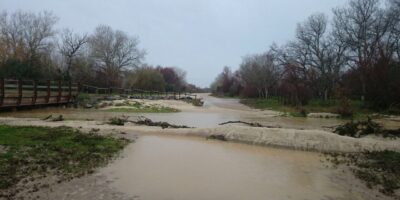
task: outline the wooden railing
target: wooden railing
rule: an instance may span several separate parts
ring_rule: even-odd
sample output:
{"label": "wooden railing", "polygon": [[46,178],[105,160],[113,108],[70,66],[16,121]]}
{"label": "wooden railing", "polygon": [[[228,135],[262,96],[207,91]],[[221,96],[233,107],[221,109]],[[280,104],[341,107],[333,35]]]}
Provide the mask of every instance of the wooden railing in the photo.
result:
{"label": "wooden railing", "polygon": [[65,104],[73,102],[76,98],[79,92],[78,84],[74,84],[70,82],[52,81],[15,80],[5,79],[0,79],[0,108],[9,107],[33,106],[35,105],[58,104]]}
{"label": "wooden railing", "polygon": [[182,97],[186,97],[197,98],[197,96],[198,95],[185,92],[168,92],[154,91],[138,89],[130,88],[132,89],[120,88],[112,87],[108,88],[104,88],[83,84],[80,87],[80,88],[79,92],[83,93],[94,94],[105,94],[109,95],[114,94],[121,94],[130,95],[132,99],[133,98],[139,98],[156,97],[163,98],[165,97],[170,98],[179,99]]}
{"label": "wooden railing", "polygon": [[49,80],[45,81],[23,80],[0,79],[0,108],[9,108],[26,106],[67,104],[75,101],[79,93],[100,94],[104,94],[108,95],[113,94],[122,94],[129,95],[133,98],[159,98],[178,99],[186,97],[198,98],[195,94],[180,92],[164,92],[135,89],[113,88],[101,88],[93,86],[68,82],[56,81],[51,81]]}

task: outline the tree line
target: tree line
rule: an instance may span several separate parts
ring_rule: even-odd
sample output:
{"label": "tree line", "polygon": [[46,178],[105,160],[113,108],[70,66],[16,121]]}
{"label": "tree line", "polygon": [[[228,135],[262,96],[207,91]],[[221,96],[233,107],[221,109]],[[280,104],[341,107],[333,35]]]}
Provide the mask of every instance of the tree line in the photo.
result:
{"label": "tree line", "polygon": [[325,13],[316,13],[297,25],[295,38],[283,45],[274,44],[264,53],[245,56],[237,71],[232,72],[229,67],[225,67],[222,73],[218,75],[211,87],[214,93],[233,96],[238,95],[246,97],[254,97],[267,98],[271,96],[279,96],[287,104],[298,106],[306,105],[310,99],[317,98],[325,100],[344,98],[359,99],[374,108],[400,107],[400,0],[350,0],[346,5],[333,9],[333,16],[330,20]]}
{"label": "tree line", "polygon": [[106,25],[98,25],[91,34],[76,33],[70,29],[57,30],[55,26],[60,19],[51,12],[44,11],[39,13],[19,11],[11,13],[4,11],[0,13],[0,78],[26,79],[33,80],[60,80],[78,82],[101,87],[116,87],[133,88],[149,90],[170,91],[199,90],[196,86],[186,83],[185,72],[175,67],[150,66],[144,63],[145,51],[139,47],[139,39],[120,30],[115,30],[111,27]]}

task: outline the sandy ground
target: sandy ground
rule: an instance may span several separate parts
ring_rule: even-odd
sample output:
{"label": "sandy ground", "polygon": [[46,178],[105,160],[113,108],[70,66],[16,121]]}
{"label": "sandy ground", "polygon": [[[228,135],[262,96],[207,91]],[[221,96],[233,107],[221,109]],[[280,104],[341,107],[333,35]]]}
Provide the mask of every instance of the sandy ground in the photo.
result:
{"label": "sandy ground", "polygon": [[[112,134],[132,139],[138,136],[152,134],[164,134],[203,137],[214,135],[224,135],[227,141],[265,146],[279,147],[300,150],[323,152],[358,152],[368,150],[391,150],[400,151],[400,140],[396,140],[371,137],[356,139],[348,137],[340,136],[330,132],[328,127],[342,123],[344,122],[336,119],[301,119],[281,117],[282,113],[267,110],[263,111],[252,109],[240,104],[234,99],[220,99],[208,96],[207,94],[199,94],[205,101],[204,107],[196,107],[181,101],[163,100],[133,100],[149,105],[154,105],[175,108],[181,110],[183,114],[190,116],[191,113],[204,114],[215,113],[226,117],[210,122],[201,128],[183,129],[163,129],[156,127],[138,126],[129,122],[124,126],[113,126],[107,124],[105,118],[102,120],[87,121],[79,120],[69,120],[58,122],[50,122],[35,118],[29,118],[29,115],[23,116],[25,118],[18,118],[18,113],[12,113],[8,116],[3,113],[0,118],[0,123],[19,126],[47,126],[51,127],[62,126],[68,126],[87,131],[94,129],[100,129],[100,133],[105,134]],[[138,199],[138,197],[124,195],[111,188],[100,172],[95,174],[68,182],[55,185],[48,189],[44,189],[29,195],[28,199],[126,199]],[[282,127],[280,128],[258,128],[241,125],[231,125],[219,126],[218,124],[229,118],[252,122],[258,122],[265,125]],[[397,118],[391,118],[387,120],[389,125],[395,127],[400,124]],[[179,118],[171,121],[178,125],[183,119]],[[130,119],[134,120],[135,116],[130,116]],[[96,112],[88,113],[96,115]],[[113,115],[123,115],[121,113],[115,114]],[[203,120],[199,118],[197,120]]]}
{"label": "sandy ground", "polygon": [[103,122],[91,121],[72,121],[50,122],[32,118],[25,118],[21,119],[15,118],[0,118],[1,123],[18,126],[46,126],[50,127],[67,126],[87,131],[94,129],[99,129],[104,132],[111,132],[118,133],[123,132],[129,135],[135,135],[160,133],[164,134],[206,137],[213,135],[224,135],[228,141],[251,144],[266,146],[279,147],[300,150],[323,152],[359,152],[367,150],[389,150],[400,151],[400,140],[388,139],[380,138],[371,136],[359,139],[339,135],[323,130],[305,130],[282,128],[263,128],[249,127],[242,125],[228,125],[211,128],[172,129],[162,129],[158,127],[138,126],[129,122],[124,126],[114,126]]}

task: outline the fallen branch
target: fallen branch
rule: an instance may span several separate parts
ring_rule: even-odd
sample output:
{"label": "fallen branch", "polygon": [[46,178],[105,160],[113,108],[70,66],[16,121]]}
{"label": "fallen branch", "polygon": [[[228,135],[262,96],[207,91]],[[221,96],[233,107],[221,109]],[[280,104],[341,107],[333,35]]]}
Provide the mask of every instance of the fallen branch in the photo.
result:
{"label": "fallen branch", "polygon": [[171,124],[167,122],[154,122],[150,119],[142,116],[138,118],[140,119],[136,121],[129,121],[129,122],[140,125],[153,126],[158,126],[162,128],[162,129],[169,128],[193,128],[183,125],[177,125]]}
{"label": "fallen branch", "polygon": [[241,121],[227,121],[229,122],[225,122],[218,125],[236,124],[244,124],[252,127],[256,127],[271,128],[283,128],[280,126],[266,126],[262,125],[259,123],[253,123]]}
{"label": "fallen branch", "polygon": [[223,135],[211,135],[206,138],[208,139],[214,140],[227,141],[226,137]]}
{"label": "fallen branch", "polygon": [[64,121],[63,115],[60,115],[56,117],[54,117],[51,115],[48,116],[42,119],[44,121],[51,121],[53,122]]}
{"label": "fallen branch", "polygon": [[113,125],[120,126],[124,126],[125,123],[128,122],[128,117],[124,116],[120,117],[116,117],[110,118],[108,124]]}
{"label": "fallen branch", "polygon": [[51,121],[56,122],[60,121],[64,121],[63,115],[59,115],[58,117],[55,117],[51,119]]}
{"label": "fallen branch", "polygon": [[45,121],[49,119],[52,118],[52,115],[50,115],[46,117],[41,120]]}

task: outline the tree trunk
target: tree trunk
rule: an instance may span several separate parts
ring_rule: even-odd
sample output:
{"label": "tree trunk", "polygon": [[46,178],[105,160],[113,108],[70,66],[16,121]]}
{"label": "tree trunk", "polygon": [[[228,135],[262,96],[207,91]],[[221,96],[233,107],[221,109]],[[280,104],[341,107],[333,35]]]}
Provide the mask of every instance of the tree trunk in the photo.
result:
{"label": "tree trunk", "polygon": [[363,102],[365,101],[366,89],[366,82],[364,74],[363,76],[362,74],[360,78],[361,84],[361,91],[362,89],[361,93],[362,91],[361,96],[361,101]]}
{"label": "tree trunk", "polygon": [[328,89],[325,89],[324,92],[324,101],[328,101]]}

